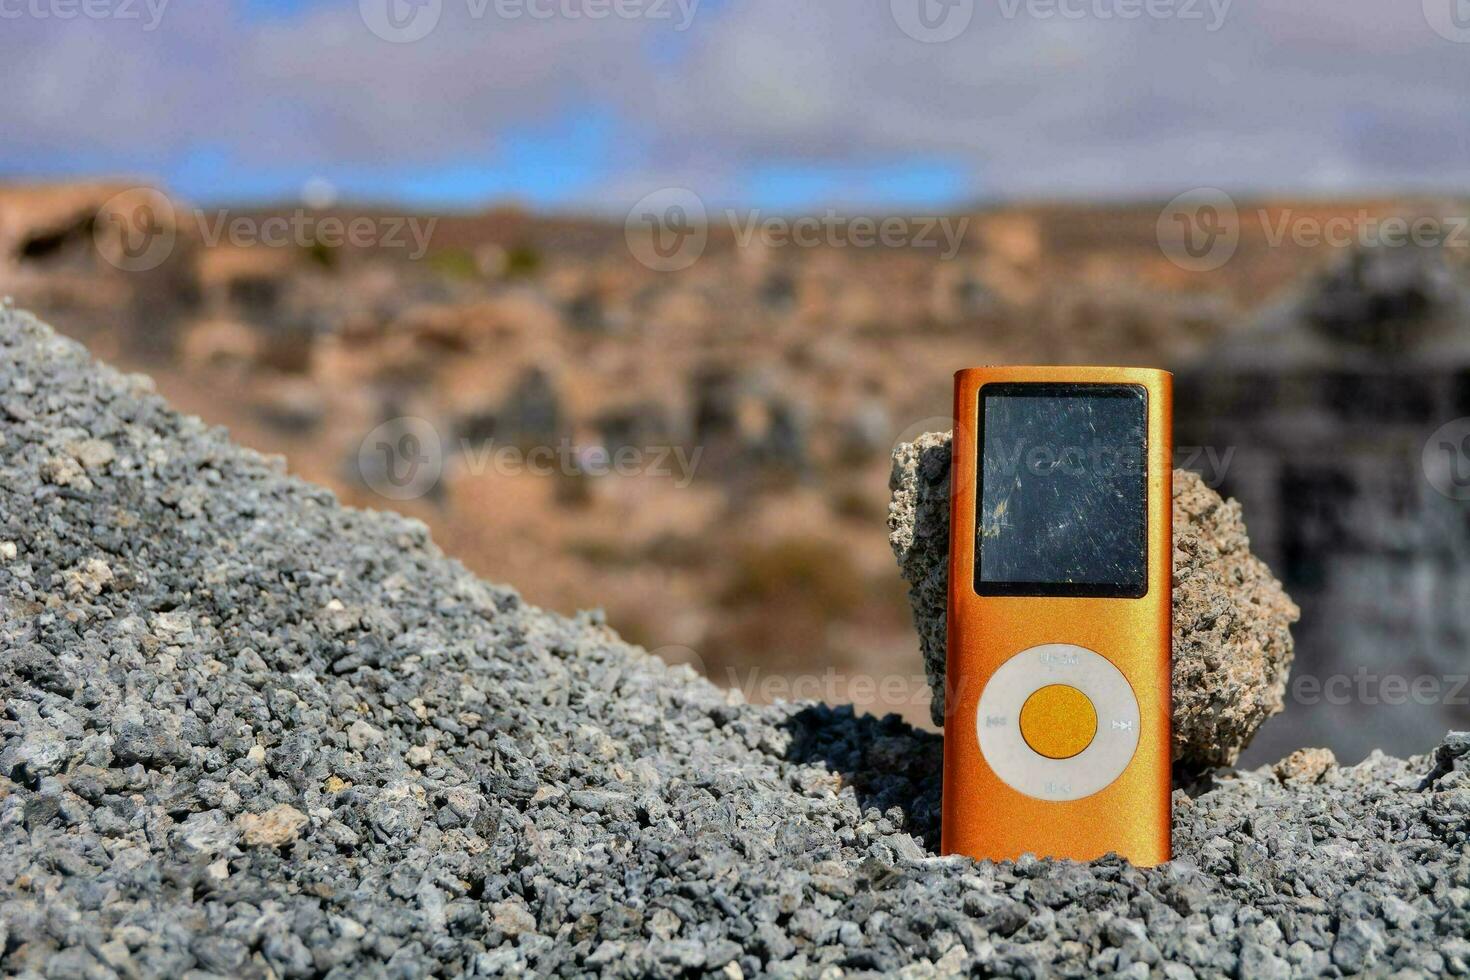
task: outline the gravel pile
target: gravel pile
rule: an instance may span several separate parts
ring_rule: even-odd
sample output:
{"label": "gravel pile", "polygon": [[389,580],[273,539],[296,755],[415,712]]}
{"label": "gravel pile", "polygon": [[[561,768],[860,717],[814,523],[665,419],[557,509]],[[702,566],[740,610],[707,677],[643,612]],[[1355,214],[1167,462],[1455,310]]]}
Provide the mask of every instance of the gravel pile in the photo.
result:
{"label": "gravel pile", "polygon": [[718,977],[952,973],[1186,975],[1470,970],[1470,761],[1463,736],[1418,760],[1376,758],[1347,770],[1312,752],[1262,772],[1217,771],[1175,797],[1179,860],[1159,870],[1030,860],[1002,865],[936,858],[939,738],[825,706],[749,707],[621,642],[592,614],[568,620],[528,607],[511,590],[482,583],[437,551],[418,522],[342,509],[328,493],[284,476],[278,463],[238,448],[26,317],[3,310],[0,314],[0,956],[0,973],[54,977],[231,975],[348,977],[540,973]]}
{"label": "gravel pile", "polygon": [[[1294,650],[1290,629],[1301,613],[1266,565],[1252,554],[1239,503],[1223,500],[1194,473],[1177,469],[1173,482],[1173,759],[1195,767],[1233,764],[1264,721],[1281,711]],[[909,597],[933,699],[930,710],[936,726],[944,723],[948,581],[951,433],[927,433],[894,448],[888,535],[903,579],[910,584]]]}

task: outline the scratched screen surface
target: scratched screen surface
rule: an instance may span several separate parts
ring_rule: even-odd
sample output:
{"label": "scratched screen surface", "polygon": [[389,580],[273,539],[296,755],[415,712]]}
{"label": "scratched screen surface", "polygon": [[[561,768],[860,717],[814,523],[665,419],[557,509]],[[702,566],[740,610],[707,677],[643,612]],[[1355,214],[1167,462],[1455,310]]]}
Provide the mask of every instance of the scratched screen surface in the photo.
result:
{"label": "scratched screen surface", "polygon": [[983,595],[1138,597],[1147,593],[1146,530],[1146,391],[1130,385],[986,384],[981,393],[981,482],[977,520],[976,592]]}

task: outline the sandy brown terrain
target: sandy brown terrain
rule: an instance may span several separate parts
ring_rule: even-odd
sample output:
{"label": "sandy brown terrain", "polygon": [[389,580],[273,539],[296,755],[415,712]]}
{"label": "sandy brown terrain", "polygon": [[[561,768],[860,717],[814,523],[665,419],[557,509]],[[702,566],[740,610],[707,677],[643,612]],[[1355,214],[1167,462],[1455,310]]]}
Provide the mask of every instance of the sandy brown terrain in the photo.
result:
{"label": "sandy brown terrain", "polygon": [[[720,230],[690,269],[663,274],[635,261],[620,221],[540,217],[509,209],[436,218],[427,253],[415,261],[401,248],[207,241],[218,214],[173,203],[174,243],[162,263],[145,270],[118,267],[141,227],[116,199],[121,184],[0,188],[0,290],[117,363],[151,374],[172,404],[229,428],[239,442],[286,457],[293,472],[333,487],[351,505],[400,509],[427,522],[443,547],[480,574],[515,585],[532,601],[562,610],[600,604],[626,638],[743,687],[750,698],[818,697],[926,719],[928,692],[899,578],[884,536],[890,447],[946,423],[954,368],[997,360],[1171,365],[1206,349],[1254,310],[1333,257],[1330,250],[1269,241],[1275,218],[1402,213],[1424,205],[1402,202],[1278,202],[1242,207],[1240,244],[1229,264],[1208,273],[1181,268],[1158,244],[1159,205],[1005,207],[965,215],[965,238],[952,259],[927,249],[745,246]],[[427,420],[443,445],[443,476],[415,500],[386,500],[359,462],[368,435],[395,441],[407,416]],[[408,217],[388,210],[258,210],[228,212],[248,225],[293,214],[309,228],[363,217],[380,230]]]}

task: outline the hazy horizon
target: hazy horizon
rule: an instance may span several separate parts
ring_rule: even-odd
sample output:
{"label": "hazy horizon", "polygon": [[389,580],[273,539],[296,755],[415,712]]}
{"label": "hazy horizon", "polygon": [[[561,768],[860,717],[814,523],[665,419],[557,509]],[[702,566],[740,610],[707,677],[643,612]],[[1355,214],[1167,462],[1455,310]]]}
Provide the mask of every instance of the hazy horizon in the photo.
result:
{"label": "hazy horizon", "polygon": [[[452,217],[471,217],[501,212],[516,212],[547,219],[624,222],[628,208],[616,202],[580,202],[541,204],[513,196],[439,203],[380,197],[356,197],[335,192],[326,200],[313,197],[320,189],[253,197],[212,196],[200,198],[184,196],[166,182],[146,175],[103,173],[30,177],[21,177],[0,173],[0,189],[12,189],[108,185],[151,187],[163,191],[184,205],[209,209],[230,208],[265,211],[292,208],[414,212]],[[1141,192],[1132,195],[1048,196],[1044,195],[963,199],[921,207],[881,202],[812,203],[794,206],[766,206],[759,203],[719,202],[710,204],[711,211],[757,212],[773,216],[811,216],[833,211],[839,217],[921,214],[959,214],[985,211],[1062,209],[1101,210],[1157,209],[1169,201],[1163,195]],[[1339,205],[1355,203],[1461,201],[1470,200],[1470,187],[1452,190],[1406,187],[1368,187],[1326,191],[1315,189],[1263,191],[1226,191],[1238,205],[1267,205],[1275,203]]]}

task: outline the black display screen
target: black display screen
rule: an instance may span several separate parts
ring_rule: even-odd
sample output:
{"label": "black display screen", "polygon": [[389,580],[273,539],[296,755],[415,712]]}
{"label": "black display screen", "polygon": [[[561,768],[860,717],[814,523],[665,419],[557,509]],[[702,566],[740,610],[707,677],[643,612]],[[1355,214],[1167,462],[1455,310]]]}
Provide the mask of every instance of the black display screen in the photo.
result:
{"label": "black display screen", "polygon": [[1134,385],[1094,384],[1002,383],[983,385],[980,394],[980,474],[976,538],[975,587],[980,595],[1140,597],[1147,593],[1146,390]]}

